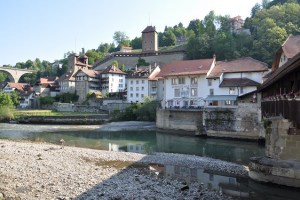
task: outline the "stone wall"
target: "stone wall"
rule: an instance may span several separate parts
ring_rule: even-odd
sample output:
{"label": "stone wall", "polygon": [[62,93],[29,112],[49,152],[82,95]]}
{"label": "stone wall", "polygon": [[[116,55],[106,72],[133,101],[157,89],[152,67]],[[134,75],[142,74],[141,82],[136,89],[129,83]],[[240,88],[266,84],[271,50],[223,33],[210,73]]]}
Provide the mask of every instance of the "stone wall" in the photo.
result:
{"label": "stone wall", "polygon": [[180,130],[195,131],[195,134],[205,134],[209,136],[222,137],[228,137],[244,139],[252,139],[257,140],[264,136],[260,135],[261,124],[259,114],[259,107],[254,103],[242,103],[235,107],[205,107],[204,110],[182,109],[174,109],[170,110],[166,109],[161,109],[157,111],[157,119],[156,124],[158,128]]}
{"label": "stone wall", "polygon": [[287,120],[280,117],[276,117],[272,118],[264,119],[264,127],[266,130],[266,139],[265,137],[266,144],[266,156],[262,157],[254,157],[250,158],[249,169],[249,177],[255,180],[265,182],[270,182],[283,185],[295,187],[300,187],[300,135],[294,135],[295,133],[290,130],[293,128],[291,123]]}
{"label": "stone wall", "polygon": [[295,135],[289,134],[289,130],[292,124],[287,120],[280,117],[276,118],[270,118],[265,120],[265,125],[267,130],[266,133],[266,156],[276,159],[287,160],[295,160],[300,161],[300,135]]}
{"label": "stone wall", "polygon": [[[185,53],[181,52],[175,52],[173,53],[166,54],[162,54],[147,56],[141,56],[141,58],[145,60],[147,63],[152,64],[156,63],[161,66],[162,66],[167,63],[174,62],[172,61],[184,60],[185,58]],[[113,64],[114,60],[117,60],[119,65],[120,66],[124,64],[126,68],[127,69],[134,68],[138,62],[139,56],[113,56],[109,59],[107,59],[107,61],[95,66],[94,70],[103,70],[107,67]]]}
{"label": "stone wall", "polygon": [[192,111],[176,110],[168,110],[158,109],[156,113],[157,121],[156,119],[156,124],[157,128],[166,129],[182,130],[189,131],[196,131],[197,129],[197,124],[202,124],[203,118],[202,120],[203,112],[199,110]]}
{"label": "stone wall", "polygon": [[261,132],[260,107],[255,103],[238,103],[238,107],[231,107],[205,108],[204,117],[204,122],[207,133],[207,135],[221,137],[229,137],[251,139],[255,139],[264,138],[264,136]]}

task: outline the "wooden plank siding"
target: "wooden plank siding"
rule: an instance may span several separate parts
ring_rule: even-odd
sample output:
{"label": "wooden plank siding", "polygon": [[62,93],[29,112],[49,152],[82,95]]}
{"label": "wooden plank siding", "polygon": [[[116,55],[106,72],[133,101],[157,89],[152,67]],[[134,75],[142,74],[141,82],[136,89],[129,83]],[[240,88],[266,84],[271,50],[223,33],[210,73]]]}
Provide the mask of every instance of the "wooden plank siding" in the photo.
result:
{"label": "wooden plank siding", "polygon": [[293,123],[294,128],[300,129],[300,53],[290,60],[284,65],[273,73],[267,81],[263,84],[259,90],[262,94],[262,114],[263,118],[273,117],[278,116],[282,116],[286,119]]}

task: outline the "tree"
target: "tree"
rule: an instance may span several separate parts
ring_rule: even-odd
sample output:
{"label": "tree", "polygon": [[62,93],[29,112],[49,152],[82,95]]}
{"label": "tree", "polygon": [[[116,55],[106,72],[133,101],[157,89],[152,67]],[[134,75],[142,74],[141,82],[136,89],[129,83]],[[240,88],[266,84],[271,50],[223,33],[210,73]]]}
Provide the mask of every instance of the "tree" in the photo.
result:
{"label": "tree", "polygon": [[262,9],[258,12],[250,19],[249,26],[255,31],[252,31],[253,43],[252,56],[257,59],[265,62],[271,64],[275,53],[286,39],[289,34],[300,34],[300,4],[296,3],[284,3],[283,5],[279,4],[271,7],[267,9]]}
{"label": "tree", "polygon": [[135,37],[131,42],[132,48],[135,49],[142,49],[142,38],[140,37]]}
{"label": "tree", "polygon": [[204,33],[204,26],[202,22],[203,21],[198,20],[200,19],[194,19],[196,20],[191,20],[187,28],[188,30],[192,30],[195,34],[195,36],[199,36]]}
{"label": "tree", "polygon": [[230,32],[231,25],[230,23],[229,16],[217,16],[216,19],[216,23],[217,23],[219,27],[218,30],[224,32]]}
{"label": "tree", "polygon": [[13,108],[14,104],[12,100],[11,99],[10,94],[2,92],[0,92],[0,107],[4,107]]}
{"label": "tree", "polygon": [[236,50],[234,38],[231,33],[227,32],[218,32],[212,41],[212,44],[213,50],[219,60],[222,60],[235,58],[240,57],[240,55]]}
{"label": "tree", "polygon": [[117,30],[114,34],[113,38],[118,45],[119,46],[130,46],[130,42],[129,38],[126,34],[125,32],[118,31]]}
{"label": "tree", "polygon": [[52,105],[55,101],[55,99],[54,98],[49,96],[44,96],[46,97],[39,97],[40,103],[42,105]]}
{"label": "tree", "polygon": [[209,35],[205,33],[200,36],[196,37],[191,37],[188,42],[187,45],[187,55],[188,59],[196,59],[207,58],[211,58],[213,55],[214,54],[212,46],[212,41]]}
{"label": "tree", "polygon": [[115,60],[112,62],[112,66],[113,65],[117,68],[119,68],[119,64],[117,60]]}
{"label": "tree", "polygon": [[98,48],[97,51],[100,52],[104,54],[114,52],[116,47],[115,47],[114,43],[109,44],[107,43],[101,44],[103,43],[101,43]]}
{"label": "tree", "polygon": [[86,53],[86,57],[87,55],[89,59],[88,60],[88,61],[90,65],[104,58],[104,54],[101,52],[95,51],[97,50],[91,49],[93,50],[88,50]]}
{"label": "tree", "polygon": [[208,15],[205,16],[203,23],[205,28],[203,29],[205,29],[205,33],[206,33],[210,36],[214,36],[215,32],[216,34],[216,29],[215,25],[216,17],[214,11],[210,11]]}
{"label": "tree", "polygon": [[3,82],[7,80],[8,78],[7,74],[6,74],[2,72],[0,72],[0,82]]}
{"label": "tree", "polygon": [[19,98],[20,100],[20,96],[18,92],[14,91],[10,93],[10,97],[14,105],[14,106],[18,106],[20,103]]}
{"label": "tree", "polygon": [[149,66],[149,63],[148,63],[143,59],[140,57],[139,57],[137,65],[137,67],[144,66]]}
{"label": "tree", "polygon": [[261,5],[257,3],[256,3],[251,10],[251,17],[254,17],[255,16],[257,12],[261,10]]}

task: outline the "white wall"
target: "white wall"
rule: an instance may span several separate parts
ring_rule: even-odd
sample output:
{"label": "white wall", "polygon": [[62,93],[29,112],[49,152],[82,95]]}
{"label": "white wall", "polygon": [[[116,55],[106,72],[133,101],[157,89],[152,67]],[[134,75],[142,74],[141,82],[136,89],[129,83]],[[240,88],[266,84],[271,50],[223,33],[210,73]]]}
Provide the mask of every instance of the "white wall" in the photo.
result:
{"label": "white wall", "polygon": [[149,84],[148,79],[147,77],[144,77],[140,78],[127,78],[127,102],[142,102],[144,101],[144,97],[149,96]]}
{"label": "white wall", "polygon": [[120,92],[125,90],[126,86],[126,82],[125,75],[123,74],[104,74],[103,73],[102,78],[108,77],[108,88],[104,88],[102,89],[101,90],[102,95],[106,95],[107,93],[116,92]]}

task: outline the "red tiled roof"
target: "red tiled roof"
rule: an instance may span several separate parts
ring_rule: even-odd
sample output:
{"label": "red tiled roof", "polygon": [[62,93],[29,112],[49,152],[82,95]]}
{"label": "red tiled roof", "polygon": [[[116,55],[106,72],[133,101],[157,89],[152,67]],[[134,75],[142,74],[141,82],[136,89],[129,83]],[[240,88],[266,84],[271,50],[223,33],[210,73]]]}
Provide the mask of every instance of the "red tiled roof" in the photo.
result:
{"label": "red tiled roof", "polygon": [[247,78],[224,78],[222,82],[219,87],[238,87],[255,86],[260,86],[261,84],[257,82]]}
{"label": "red tiled roof", "polygon": [[211,66],[212,66],[214,59],[212,58],[210,59],[188,60],[178,61],[170,63],[167,64],[162,67],[160,73],[156,75],[159,77],[173,76],[184,75],[196,75],[205,74],[209,71]]}
{"label": "red tiled roof", "polygon": [[300,35],[292,36],[293,35],[289,36],[285,42],[284,43],[283,42],[282,49],[287,58],[289,59],[293,57],[298,53],[300,52]]}
{"label": "red tiled roof", "polygon": [[244,57],[246,58],[235,59],[237,60],[225,61],[218,61],[215,66],[210,73],[209,73],[207,78],[216,78],[220,77],[222,73],[226,73],[243,72],[261,72],[268,71],[268,69],[267,64],[254,59],[249,57]]}
{"label": "red tiled roof", "polygon": [[6,84],[8,84],[10,88],[14,88],[19,91],[21,92],[24,91],[25,86],[29,84],[25,83],[15,83],[9,82]]}

